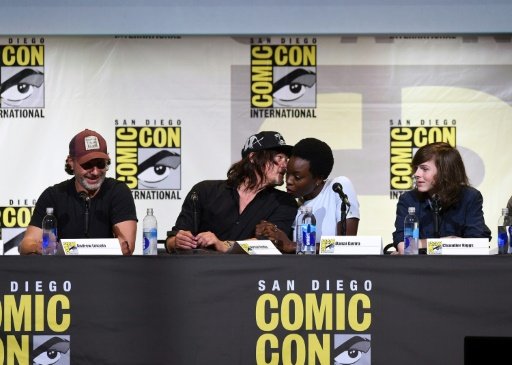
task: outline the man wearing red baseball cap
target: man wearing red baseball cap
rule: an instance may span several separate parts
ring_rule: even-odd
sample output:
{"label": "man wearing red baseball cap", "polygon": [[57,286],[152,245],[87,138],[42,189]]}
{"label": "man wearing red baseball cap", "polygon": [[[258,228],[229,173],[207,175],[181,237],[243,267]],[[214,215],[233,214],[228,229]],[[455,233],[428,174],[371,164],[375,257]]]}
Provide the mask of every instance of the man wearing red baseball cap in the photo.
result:
{"label": "man wearing red baseball cap", "polygon": [[20,254],[41,254],[42,231],[41,226],[47,207],[52,207],[58,222],[58,238],[118,238],[124,255],[131,255],[134,249],[136,236],[137,222],[135,203],[129,189],[126,184],[115,179],[106,177],[110,162],[105,139],[99,133],[86,129],[73,137],[69,144],[69,154],[66,159],[65,170],[73,178],[47,188],[38,199],[30,222],[19,248]]}

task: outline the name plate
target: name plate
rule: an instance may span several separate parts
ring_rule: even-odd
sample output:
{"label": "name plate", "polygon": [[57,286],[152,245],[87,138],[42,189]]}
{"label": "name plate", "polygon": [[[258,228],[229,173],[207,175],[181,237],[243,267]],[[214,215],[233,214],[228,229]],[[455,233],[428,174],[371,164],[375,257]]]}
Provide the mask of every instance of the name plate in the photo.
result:
{"label": "name plate", "polygon": [[118,238],[108,238],[106,239],[62,239],[60,240],[62,248],[64,255],[122,255],[121,247]]}
{"label": "name plate", "polygon": [[246,240],[244,241],[238,241],[237,240],[230,253],[245,253],[251,255],[280,255],[282,254],[270,240]]}
{"label": "name plate", "polygon": [[490,241],[486,238],[442,238],[440,239],[427,239],[427,254],[432,255],[485,255],[496,254],[490,248]]}
{"label": "name plate", "polygon": [[3,240],[0,239],[0,255],[3,255],[3,249],[4,251],[3,244]]}
{"label": "name plate", "polygon": [[379,236],[322,236],[320,242],[319,254],[344,255],[378,255],[382,254],[382,238]]}

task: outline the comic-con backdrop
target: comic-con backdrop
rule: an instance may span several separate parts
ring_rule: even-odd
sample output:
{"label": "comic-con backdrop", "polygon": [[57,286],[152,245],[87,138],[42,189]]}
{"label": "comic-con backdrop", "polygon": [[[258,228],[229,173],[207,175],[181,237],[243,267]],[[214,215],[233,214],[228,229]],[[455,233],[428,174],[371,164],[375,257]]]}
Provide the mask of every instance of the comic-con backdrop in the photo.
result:
{"label": "comic-con backdrop", "polygon": [[[107,175],[127,183],[136,201],[140,230],[147,208],[153,208],[159,224],[159,240],[172,227],[186,195],[194,183],[204,179],[223,179],[230,165],[240,158],[240,151],[248,135],[261,130],[275,130],[283,133],[288,145],[310,135],[326,141],[334,150],[335,166],[331,176],[346,175],[354,182],[361,208],[359,235],[381,235],[384,244],[391,242],[397,197],[412,186],[410,163],[416,148],[435,141],[446,141],[461,150],[472,184],[483,192],[485,221],[492,229],[512,192],[512,175],[508,169],[510,137],[512,133],[512,45],[510,40],[491,37],[391,37],[282,36],[264,37],[77,37],[0,37],[0,164],[2,171],[0,182],[0,216],[5,254],[13,254],[29,220],[33,206],[45,187],[69,178],[63,169],[70,138],[85,128],[96,130],[106,138],[112,163]],[[135,253],[142,252],[139,236]]]}

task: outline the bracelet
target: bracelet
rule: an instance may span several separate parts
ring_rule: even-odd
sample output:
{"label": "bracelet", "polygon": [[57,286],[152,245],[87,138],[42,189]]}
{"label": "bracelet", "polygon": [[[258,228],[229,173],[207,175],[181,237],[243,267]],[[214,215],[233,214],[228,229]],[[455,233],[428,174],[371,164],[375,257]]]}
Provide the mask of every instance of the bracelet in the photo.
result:
{"label": "bracelet", "polygon": [[231,241],[227,240],[226,241],[222,241],[226,248],[227,247],[229,249],[233,247],[235,243],[235,241]]}

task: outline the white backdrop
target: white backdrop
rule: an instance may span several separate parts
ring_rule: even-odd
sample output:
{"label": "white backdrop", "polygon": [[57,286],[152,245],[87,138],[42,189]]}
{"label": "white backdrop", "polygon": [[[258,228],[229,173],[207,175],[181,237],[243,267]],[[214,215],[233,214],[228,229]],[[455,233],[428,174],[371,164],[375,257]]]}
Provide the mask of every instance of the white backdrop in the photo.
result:
{"label": "white backdrop", "polygon": [[[85,128],[96,130],[107,139],[112,162],[108,176],[122,178],[127,171],[117,171],[118,165],[137,166],[147,157],[161,151],[178,155],[179,167],[171,170],[166,183],[143,189],[138,185],[132,189],[136,200],[139,228],[136,253],[140,253],[140,227],[147,208],[152,206],[158,219],[160,240],[173,225],[184,198],[194,183],[204,179],[223,179],[231,163],[240,158],[240,150],[248,135],[262,129],[280,131],[290,145],[309,135],[325,140],[335,151],[335,175],[346,175],[354,182],[361,206],[360,235],[382,235],[384,243],[391,242],[397,195],[402,191],[391,183],[401,165],[393,163],[392,129],[402,127],[401,133],[413,133],[416,137],[407,139],[410,151],[425,142],[431,142],[444,134],[461,150],[473,185],[483,192],[485,218],[494,235],[496,222],[512,191],[512,177],[505,168],[510,158],[505,151],[512,134],[510,89],[512,74],[512,44],[489,37],[460,38],[450,37],[375,38],[371,37],[275,37],[257,38],[205,37],[0,37],[0,82],[4,83],[15,72],[27,68],[44,73],[44,83],[32,90],[43,94],[43,98],[23,101],[18,105],[10,105],[3,94],[0,109],[0,165],[3,171],[0,187],[0,220],[5,244],[28,224],[27,212],[44,188],[68,178],[63,168],[71,137]],[[283,108],[274,107],[257,117],[251,114],[251,98],[255,69],[251,64],[251,47],[282,45],[285,53],[315,48],[315,63],[308,67],[316,76],[315,86],[307,90],[313,97],[307,102],[294,102]],[[174,140],[138,138],[131,150],[122,145],[120,135],[125,127],[143,137],[143,126],[148,136],[173,134]],[[291,110],[290,114],[308,112],[308,116],[275,116],[270,110]],[[282,71],[275,58],[270,66],[271,75]],[[290,70],[306,66],[294,64]],[[44,59],[33,56],[42,52]]]}

